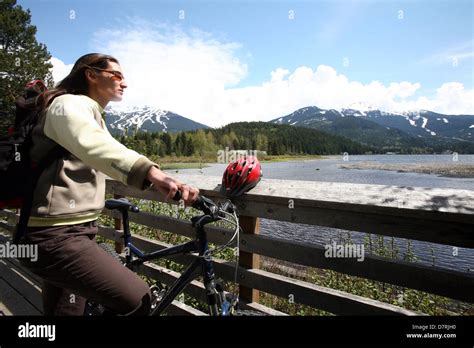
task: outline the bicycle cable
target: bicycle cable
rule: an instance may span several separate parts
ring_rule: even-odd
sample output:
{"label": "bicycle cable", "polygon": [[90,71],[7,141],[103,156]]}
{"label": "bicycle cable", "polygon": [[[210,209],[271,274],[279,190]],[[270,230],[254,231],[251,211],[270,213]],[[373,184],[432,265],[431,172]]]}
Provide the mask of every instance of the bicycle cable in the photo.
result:
{"label": "bicycle cable", "polygon": [[[240,232],[242,229],[239,224],[239,221],[236,213],[234,211],[232,214],[224,211],[221,212],[233,218],[233,221],[228,218],[220,217],[219,221],[225,221],[235,226],[235,231],[233,235],[226,244],[212,249],[208,249],[208,250],[202,257],[209,261],[212,257],[212,255],[223,250],[231,245],[236,238],[236,250],[239,251],[240,249]],[[239,252],[234,252],[235,263],[234,280],[234,289],[239,289],[237,285],[238,266],[239,258]],[[238,297],[238,291],[237,294],[231,293],[233,300]]]}
{"label": "bicycle cable", "polygon": [[[239,237],[240,232],[242,229],[239,224],[238,222],[238,218],[235,212],[232,214],[225,212],[226,216],[227,214],[234,217],[235,221],[236,231],[231,239],[228,244],[237,236],[236,245],[236,251],[238,251],[234,253],[235,259],[234,284],[234,289],[239,289],[237,285],[238,266],[239,262],[240,241],[240,235]],[[233,294],[231,295],[234,297],[238,296],[238,292],[237,295]],[[226,222],[229,219],[225,219]],[[230,219],[229,222],[231,222]]]}

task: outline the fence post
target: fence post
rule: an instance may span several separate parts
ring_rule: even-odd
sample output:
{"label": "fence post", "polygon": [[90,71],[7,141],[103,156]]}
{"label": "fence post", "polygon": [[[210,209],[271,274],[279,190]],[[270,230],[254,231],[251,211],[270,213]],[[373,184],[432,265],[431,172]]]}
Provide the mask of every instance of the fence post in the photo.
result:
{"label": "fence post", "polygon": [[[243,232],[243,235],[252,234],[259,234],[260,224],[259,218],[253,217],[243,216],[239,216],[239,222]],[[239,250],[239,266],[245,268],[249,269],[253,268],[256,269],[260,267],[260,256],[256,254]],[[259,291],[255,289],[240,285],[239,286],[239,294],[240,300],[247,302],[259,302]],[[242,242],[242,243],[246,243],[244,237]],[[242,274],[239,278],[242,279]]]}
{"label": "fence post", "polygon": [[[115,230],[119,231],[123,231],[124,228],[122,219],[118,218],[114,218],[114,226]],[[115,241],[115,251],[120,254],[121,253],[123,252],[124,246],[123,242],[119,241]],[[126,196],[115,194],[113,195],[114,199],[117,199],[125,197]]]}

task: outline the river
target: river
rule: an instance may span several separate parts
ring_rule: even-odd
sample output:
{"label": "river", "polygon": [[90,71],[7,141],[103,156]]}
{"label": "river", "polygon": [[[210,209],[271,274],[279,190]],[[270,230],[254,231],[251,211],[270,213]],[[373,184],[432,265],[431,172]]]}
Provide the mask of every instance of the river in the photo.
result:
{"label": "river", "polygon": [[[430,164],[434,163],[446,165],[451,163],[474,164],[474,155],[360,155],[332,156],[319,160],[310,160],[285,162],[263,163],[262,167],[265,178],[274,179],[280,179],[318,181],[405,186],[447,188],[474,190],[474,178],[450,178],[429,174],[407,173],[401,173],[394,171],[378,170],[344,169],[338,167],[342,164],[374,161],[381,164]],[[420,263],[462,271],[474,272],[474,249],[463,248],[411,240],[411,248]],[[348,231],[331,228],[261,219],[261,234],[284,239],[324,245],[340,238],[348,236]],[[202,169],[204,175],[221,176],[225,168],[226,164],[210,164],[210,166]],[[405,255],[409,243],[407,239],[397,238],[393,241],[399,250],[399,255]],[[351,231],[350,235],[353,243],[363,243],[368,236],[364,233]],[[180,170],[180,173],[196,174],[200,173],[198,169]],[[384,245],[391,246],[392,237],[384,237]],[[372,235],[372,241],[378,236]]]}

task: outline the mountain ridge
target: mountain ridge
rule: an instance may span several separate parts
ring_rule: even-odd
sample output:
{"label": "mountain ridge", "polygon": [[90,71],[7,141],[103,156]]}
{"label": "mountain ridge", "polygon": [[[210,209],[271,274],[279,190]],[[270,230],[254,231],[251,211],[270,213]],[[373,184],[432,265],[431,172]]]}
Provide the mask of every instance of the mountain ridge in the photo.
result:
{"label": "mountain ridge", "polygon": [[158,108],[147,106],[142,107],[122,108],[106,108],[106,117],[105,119],[107,127],[110,133],[116,135],[121,135],[125,133],[129,135],[136,131],[149,132],[171,132],[188,131],[200,129],[206,129],[211,128],[206,125],[169,111]]}
{"label": "mountain ridge", "polygon": [[322,109],[316,106],[302,107],[291,114],[270,120],[271,123],[292,125],[318,129],[337,135],[341,135],[364,144],[380,147],[397,147],[401,148],[420,147],[449,147],[454,145],[463,147],[474,148],[474,115],[445,115],[426,110],[397,113],[378,110],[335,109]]}

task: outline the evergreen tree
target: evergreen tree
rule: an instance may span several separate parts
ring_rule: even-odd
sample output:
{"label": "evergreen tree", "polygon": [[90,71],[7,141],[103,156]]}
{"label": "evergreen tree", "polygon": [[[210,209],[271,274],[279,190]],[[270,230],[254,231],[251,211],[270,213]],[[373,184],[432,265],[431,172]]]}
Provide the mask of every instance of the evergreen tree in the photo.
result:
{"label": "evergreen tree", "polygon": [[252,150],[256,150],[267,151],[268,147],[268,139],[266,135],[264,134],[257,134],[256,141],[256,149],[252,149]]}
{"label": "evergreen tree", "polygon": [[214,142],[214,140],[212,136],[212,133],[208,133],[207,137],[205,133],[202,129],[200,129],[196,131],[193,141],[193,146],[195,149],[199,154],[199,155],[203,156],[205,148],[206,149],[207,148],[209,136],[211,136],[212,138],[211,142]]}
{"label": "evergreen tree", "polygon": [[181,142],[182,152],[185,153],[186,151],[188,140],[187,136],[186,136],[185,132],[182,132],[181,135]]}
{"label": "evergreen tree", "polygon": [[205,151],[207,151],[212,152],[217,151],[218,146],[217,146],[214,134],[210,131],[207,131],[206,138],[206,144],[204,150]]}
{"label": "evergreen tree", "polygon": [[181,138],[180,134],[178,134],[175,140],[174,145],[175,152],[176,156],[180,156],[182,155]]}
{"label": "evergreen tree", "polygon": [[165,147],[166,155],[171,155],[172,151],[173,153],[172,142],[171,137],[169,133],[165,132],[164,131],[161,135],[161,139],[163,142]]}
{"label": "evergreen tree", "polygon": [[187,156],[192,156],[194,154],[195,150],[193,140],[190,138],[188,138],[186,147],[185,154]]}
{"label": "evergreen tree", "polygon": [[159,157],[165,157],[166,155],[166,146],[163,142],[159,141],[158,144],[158,153]]}
{"label": "evergreen tree", "polygon": [[15,107],[14,102],[17,96],[21,95],[25,85],[29,81],[36,79],[41,79],[51,88],[53,84],[52,73],[48,70],[53,67],[49,60],[52,58],[45,45],[37,42],[35,36],[37,30],[35,26],[31,25],[31,14],[29,10],[24,10],[21,6],[17,5],[15,0],[1,0],[0,5],[0,108],[6,117],[0,117],[0,134],[3,134],[9,126],[13,123]]}

